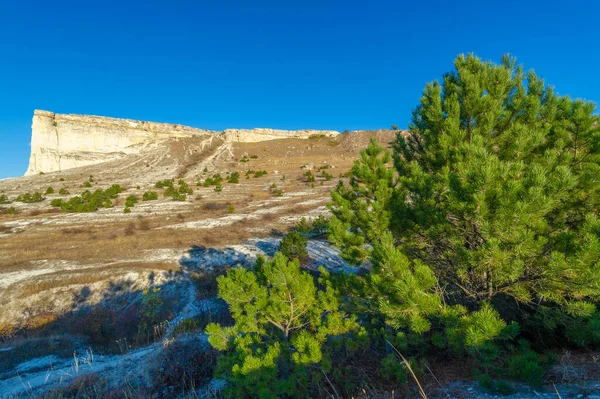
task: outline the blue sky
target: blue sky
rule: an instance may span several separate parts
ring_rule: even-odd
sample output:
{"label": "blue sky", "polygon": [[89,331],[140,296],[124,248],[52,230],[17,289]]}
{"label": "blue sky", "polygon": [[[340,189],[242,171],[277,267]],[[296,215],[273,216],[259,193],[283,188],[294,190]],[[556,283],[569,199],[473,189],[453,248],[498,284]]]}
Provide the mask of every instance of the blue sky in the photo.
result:
{"label": "blue sky", "polygon": [[212,129],[244,127],[306,128],[348,130],[407,125],[426,81],[437,79],[452,68],[452,61],[457,54],[472,52],[485,59],[499,60],[501,55],[510,51],[528,68],[533,68],[561,93],[598,102],[600,98],[600,1],[410,1],[199,1],[6,1],[0,5],[0,178],[24,174],[28,162],[32,111],[36,108],[62,113],[80,113],[177,123]]}

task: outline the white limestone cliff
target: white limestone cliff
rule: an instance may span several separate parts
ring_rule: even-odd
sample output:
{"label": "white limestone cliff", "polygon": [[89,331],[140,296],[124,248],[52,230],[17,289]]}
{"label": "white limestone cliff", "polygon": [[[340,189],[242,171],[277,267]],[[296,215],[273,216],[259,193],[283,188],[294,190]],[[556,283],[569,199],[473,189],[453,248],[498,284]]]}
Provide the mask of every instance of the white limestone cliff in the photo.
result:
{"label": "white limestone cliff", "polygon": [[177,124],[158,123],[96,116],[65,114],[57,114],[47,111],[35,109],[32,124],[31,154],[27,175],[58,171],[110,161],[131,154],[137,154],[143,151],[146,146],[159,144],[169,139],[211,134],[219,136],[227,142],[254,142],[286,138],[298,138],[305,139],[313,135],[337,136],[339,131],[300,130],[294,131],[258,128],[252,129],[230,129],[220,132],[189,127]]}

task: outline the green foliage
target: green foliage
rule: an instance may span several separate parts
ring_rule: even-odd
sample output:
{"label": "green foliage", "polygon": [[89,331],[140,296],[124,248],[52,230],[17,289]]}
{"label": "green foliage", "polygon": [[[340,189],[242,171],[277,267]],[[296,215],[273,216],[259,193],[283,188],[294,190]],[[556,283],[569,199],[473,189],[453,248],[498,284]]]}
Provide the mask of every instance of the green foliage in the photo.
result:
{"label": "green foliage", "polygon": [[192,189],[182,178],[178,182],[178,188],[175,187],[175,183],[173,179],[165,179],[167,180],[160,181],[154,186],[158,188],[162,187],[166,188],[164,192],[164,197],[171,197],[172,200],[177,201],[185,201],[188,195],[194,194]]}
{"label": "green foliage", "polygon": [[138,327],[139,333],[143,333],[151,329],[155,325],[162,321],[159,318],[163,304],[162,298],[160,294],[160,289],[156,287],[151,287],[144,290],[142,295],[140,313],[140,323]]}
{"label": "green foliage", "polygon": [[258,171],[254,172],[254,178],[259,178],[263,176],[268,174],[269,173],[265,170],[261,170],[263,171]]}
{"label": "green foliage", "polygon": [[45,195],[54,194],[54,189],[52,187],[48,187],[45,192]]}
{"label": "green foliage", "polygon": [[14,207],[8,207],[10,208],[2,209],[2,214],[10,215],[14,215],[19,213],[19,211]]}
{"label": "green foliage", "polygon": [[292,231],[283,237],[279,247],[279,251],[286,257],[290,259],[298,259],[302,263],[308,260],[307,243],[307,239],[301,234],[295,231]]}
{"label": "green foliage", "polygon": [[373,138],[366,149],[362,150],[360,159],[355,161],[348,187],[341,180],[331,194],[332,200],[330,207],[333,214],[329,228],[329,239],[331,243],[341,249],[343,258],[353,264],[359,264],[369,259],[371,250],[366,244],[373,244],[379,241],[389,229],[391,216],[390,205],[395,186],[394,173],[387,165],[391,160],[391,154],[378,145]]}
{"label": "green foliage", "polygon": [[218,181],[215,185],[214,191],[217,192],[221,192],[223,187],[222,188],[222,184],[221,181]]}
{"label": "green foliage", "polygon": [[532,350],[527,341],[521,340],[520,346],[514,354],[509,359],[507,370],[508,375],[513,378],[522,380],[533,387],[537,388],[542,386],[544,373],[555,363],[557,359],[556,355],[550,354],[540,354]]}
{"label": "green foliage", "polygon": [[239,163],[240,162],[244,163],[249,162],[249,160],[247,156],[245,155],[240,159]]}
{"label": "green foliage", "polygon": [[218,184],[222,184],[223,179],[221,175],[220,174],[216,174],[211,177],[206,178],[203,184],[204,187],[216,186]]}
{"label": "green foliage", "polygon": [[138,201],[138,199],[136,195],[129,195],[126,199],[125,203],[125,207],[128,208],[134,207],[134,206]]}
{"label": "green foliage", "polygon": [[598,217],[600,181],[596,178],[600,172],[600,132],[593,104],[556,95],[533,71],[525,73],[512,57],[504,57],[501,65],[495,65],[470,55],[457,57],[454,71],[445,75],[442,83],[434,82],[426,86],[420,105],[415,109],[409,135],[399,135],[395,144],[395,165],[399,176],[399,188],[392,208],[397,217],[396,233],[406,249],[435,268],[439,277],[449,284],[449,294],[461,296],[467,302],[507,295],[524,304],[537,304],[534,308],[522,305],[520,312],[543,312],[549,324],[569,324],[569,316],[577,317],[594,312],[593,302],[600,299],[600,276],[597,259],[600,252],[600,221]]}
{"label": "green foliage", "polygon": [[320,214],[318,217],[314,219],[309,223],[305,217],[302,217],[300,221],[296,225],[294,229],[296,231],[307,237],[321,237],[326,235],[328,230],[329,224],[329,220]]}
{"label": "green foliage", "polygon": [[235,212],[235,208],[234,208],[233,204],[229,204],[228,207],[228,212],[229,214],[233,214]]}
{"label": "green foliage", "polygon": [[224,327],[219,324],[209,324],[206,329],[210,344],[216,349],[225,353],[219,360],[218,375],[227,379],[227,393],[234,397],[250,397],[273,398],[284,396],[291,397],[311,397],[308,382],[322,378],[321,369],[327,370],[331,365],[328,356],[334,337],[346,334],[357,328],[356,320],[341,311],[337,293],[329,281],[329,275],[322,269],[318,288],[309,273],[301,271],[298,260],[288,261],[282,253],[277,253],[271,261],[259,259],[254,271],[241,268],[231,269],[227,275],[218,278],[219,296],[227,302],[235,322],[232,327]]}
{"label": "green foliage", "polygon": [[381,376],[386,380],[394,382],[399,384],[403,384],[407,383],[408,371],[404,363],[399,360],[398,355],[394,354],[389,354],[381,360],[381,363],[379,371]]}
{"label": "green foliage", "polygon": [[158,195],[156,191],[145,191],[142,197],[142,201],[147,201],[158,200]]}
{"label": "green foliage", "polygon": [[309,170],[305,172],[305,181],[309,183],[312,183],[316,181],[316,179],[312,171]]}
{"label": "green foliage", "polygon": [[[526,336],[547,337],[549,342],[560,342],[560,335],[581,346],[599,343],[600,321],[596,306],[600,298],[600,194],[600,126],[593,104],[556,95],[534,72],[525,72],[508,56],[498,66],[471,56],[457,57],[454,71],[444,75],[443,82],[427,84],[419,106],[414,111],[409,133],[397,135],[392,156],[372,140],[352,169],[349,183],[340,182],[332,192],[329,241],[340,249],[344,259],[355,265],[372,264],[366,276],[342,276],[340,283],[352,299],[352,308],[376,326],[383,322],[383,336],[394,330],[404,335],[408,352],[427,345],[471,356],[484,368],[506,366],[512,378],[521,378],[533,385],[539,384],[551,359],[521,345],[515,353],[512,344],[523,328]],[[495,383],[498,392],[510,390]]]}
{"label": "green foliage", "polygon": [[59,192],[60,195],[68,195],[70,194],[69,190],[63,187],[63,188],[60,189]]}
{"label": "green foliage", "polygon": [[122,191],[121,185],[115,184],[105,190],[97,189],[93,193],[88,190],[84,191],[80,196],[73,197],[68,200],[56,199],[51,202],[52,206],[60,208],[64,212],[94,212],[101,208],[109,208],[113,206],[112,199],[117,198]]}
{"label": "green foliage", "polygon": [[123,213],[126,214],[131,213],[131,211],[130,207],[126,206],[125,207]]}
{"label": "green foliage", "polygon": [[174,179],[164,179],[166,180],[159,181],[155,184],[155,188],[167,188],[171,187],[171,189],[174,185]]}
{"label": "green foliage", "polygon": [[8,197],[4,194],[0,195],[0,204],[7,204],[11,203],[11,202]]}
{"label": "green foliage", "polygon": [[41,193],[36,191],[37,192],[31,193],[26,193],[18,196],[15,200],[16,202],[31,203],[35,203],[43,201],[43,197]]}
{"label": "green foliage", "polygon": [[228,176],[227,181],[229,183],[237,184],[239,183],[240,173],[238,172],[233,172]]}
{"label": "green foliage", "polygon": [[259,157],[256,155],[252,155],[251,154],[250,159],[256,159]]}
{"label": "green foliage", "polygon": [[91,188],[92,186],[91,181],[86,181],[79,187],[84,188]]}

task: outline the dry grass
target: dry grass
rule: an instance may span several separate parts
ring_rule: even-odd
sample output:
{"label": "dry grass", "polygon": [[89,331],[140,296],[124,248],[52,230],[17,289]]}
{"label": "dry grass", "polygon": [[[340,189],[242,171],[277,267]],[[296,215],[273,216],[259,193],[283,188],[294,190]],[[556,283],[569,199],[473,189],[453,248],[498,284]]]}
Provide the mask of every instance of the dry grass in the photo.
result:
{"label": "dry grass", "polygon": [[110,276],[99,274],[97,270],[91,273],[80,274],[66,278],[52,278],[58,276],[52,274],[48,276],[52,280],[46,280],[30,283],[22,287],[20,293],[22,297],[28,297],[47,290],[78,285],[86,285],[105,280]]}

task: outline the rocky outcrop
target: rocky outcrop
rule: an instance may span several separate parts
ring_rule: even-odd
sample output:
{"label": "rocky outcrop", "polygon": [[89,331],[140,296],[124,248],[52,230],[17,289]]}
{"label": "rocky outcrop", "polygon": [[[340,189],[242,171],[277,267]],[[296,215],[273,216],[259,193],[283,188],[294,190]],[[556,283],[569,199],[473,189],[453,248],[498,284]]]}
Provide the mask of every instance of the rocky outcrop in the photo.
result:
{"label": "rocky outcrop", "polygon": [[298,138],[305,139],[313,135],[335,136],[340,133],[333,131],[305,130],[293,131],[257,128],[253,129],[228,129],[222,132],[194,128],[177,124],[158,123],[96,116],[64,114],[59,114],[35,109],[33,118],[30,162],[26,175],[58,171],[110,161],[128,155],[141,153],[147,146],[156,145],[169,139],[205,135],[218,135],[227,142],[254,142],[286,138]]}

